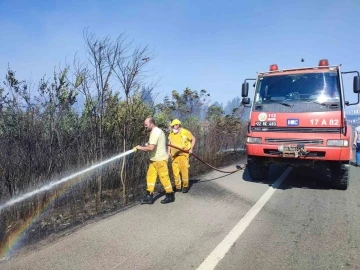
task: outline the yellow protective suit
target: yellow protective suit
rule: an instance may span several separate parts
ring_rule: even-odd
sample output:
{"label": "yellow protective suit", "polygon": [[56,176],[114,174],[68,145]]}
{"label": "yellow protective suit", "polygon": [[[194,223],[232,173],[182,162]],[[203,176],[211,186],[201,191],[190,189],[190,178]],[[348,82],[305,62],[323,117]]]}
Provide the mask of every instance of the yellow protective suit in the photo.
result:
{"label": "yellow protective suit", "polygon": [[151,194],[153,194],[155,188],[155,184],[158,176],[164,188],[166,193],[170,193],[173,192],[173,191],[168,171],[168,165],[167,160],[164,160],[160,161],[150,161],[150,164],[147,173],[147,191]]}
{"label": "yellow protective suit", "polygon": [[[180,150],[173,148],[170,149],[172,161],[172,167],[176,189],[187,188],[189,187],[189,154],[180,151]],[[168,138],[170,144],[178,147],[185,150],[189,150],[191,148],[191,144],[193,137],[190,131],[183,128],[181,128],[179,132],[175,134],[175,133],[171,132]]]}
{"label": "yellow protective suit", "polygon": [[189,175],[188,171],[189,165],[189,157],[184,156],[182,155],[178,155],[180,156],[175,156],[172,160],[172,167],[176,189],[180,189],[183,187],[188,188],[189,186]]}

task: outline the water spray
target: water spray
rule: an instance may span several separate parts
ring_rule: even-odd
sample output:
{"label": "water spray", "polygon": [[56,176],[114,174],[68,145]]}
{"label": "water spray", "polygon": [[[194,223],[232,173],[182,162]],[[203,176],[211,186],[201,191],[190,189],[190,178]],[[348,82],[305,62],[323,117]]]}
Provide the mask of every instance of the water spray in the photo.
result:
{"label": "water spray", "polygon": [[[12,199],[4,204],[0,205],[0,214],[3,209],[11,206],[21,202],[31,197],[44,191],[50,190],[55,187],[70,180],[71,179],[95,169],[100,167],[117,159],[119,159],[137,151],[138,150],[136,147],[126,152],[122,153],[104,161],[87,168],[83,170],[68,176],[56,181],[51,182],[33,191],[24,194],[16,198]],[[9,243],[2,247],[0,246],[0,261],[3,260],[8,259],[10,252],[12,252],[18,243],[20,243],[21,239],[20,235],[31,226],[34,221],[38,217],[38,213],[29,218],[20,228],[14,231],[9,239]],[[220,172],[225,173],[231,174],[243,169],[246,167],[237,166],[237,170],[231,171],[226,171],[218,169],[212,166],[193,153],[189,153],[189,151],[180,148],[171,144],[167,144],[167,146],[178,149],[183,152],[188,153],[193,156],[200,161],[213,169]],[[5,254],[4,258],[1,258],[1,254]]]}
{"label": "water spray", "polygon": [[[102,166],[115,160],[121,158],[130,154],[138,150],[134,148],[104,161],[94,165],[88,168],[61,179],[57,181],[52,182],[42,187],[32,191],[24,194],[16,198],[12,199],[4,204],[0,205],[0,211],[6,208],[15,204],[23,201],[31,197],[44,191],[51,190],[52,188],[70,180],[71,179]],[[180,148],[171,144],[167,144],[167,146],[177,149],[183,152],[188,153],[206,165],[215,170],[223,173],[227,173],[231,174],[245,169],[246,165],[242,166],[237,166],[237,169],[232,171],[227,171],[221,170],[209,164],[193,153],[189,153],[189,151]]]}
{"label": "water spray", "polygon": [[50,190],[54,187],[68,181],[73,178],[102,166],[115,160],[121,158],[130,154],[134,152],[136,152],[137,148],[133,148],[133,149],[120,154],[113,157],[104,161],[94,165],[88,168],[61,179],[57,181],[52,182],[40,188],[22,195],[16,198],[12,199],[4,204],[0,205],[0,211],[8,207],[25,200],[35,195],[44,191]]}

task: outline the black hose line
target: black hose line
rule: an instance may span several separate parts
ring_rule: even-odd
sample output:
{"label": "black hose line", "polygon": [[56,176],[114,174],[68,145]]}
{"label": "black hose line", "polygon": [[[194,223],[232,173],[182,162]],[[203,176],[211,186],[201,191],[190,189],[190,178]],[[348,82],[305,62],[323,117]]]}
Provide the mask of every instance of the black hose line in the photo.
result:
{"label": "black hose line", "polygon": [[245,169],[246,165],[241,166],[237,166],[238,169],[233,171],[227,171],[221,170],[217,168],[216,168],[209,164],[193,153],[189,153],[189,151],[185,150],[173,145],[169,144],[166,145],[168,146],[177,149],[183,152],[188,153],[193,156],[200,161],[211,168],[215,170],[223,173],[227,173],[231,174]]}

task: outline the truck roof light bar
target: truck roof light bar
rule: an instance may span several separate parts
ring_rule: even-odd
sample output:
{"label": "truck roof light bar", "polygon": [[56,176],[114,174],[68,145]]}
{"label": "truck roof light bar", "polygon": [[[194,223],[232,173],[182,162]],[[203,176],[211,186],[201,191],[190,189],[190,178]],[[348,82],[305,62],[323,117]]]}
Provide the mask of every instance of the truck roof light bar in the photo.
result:
{"label": "truck roof light bar", "polygon": [[[294,71],[300,70],[315,69],[319,69],[319,66],[315,66],[311,67],[297,68],[287,69],[272,71],[258,72],[258,74],[265,74],[277,72],[281,72]],[[327,68],[337,68],[341,65],[334,65],[332,66],[327,66]]]}
{"label": "truck roof light bar", "polygon": [[269,72],[259,72],[259,74],[264,74],[274,72],[279,72],[292,71],[297,70],[314,69],[319,69],[319,67],[323,67],[334,68],[339,66],[340,65],[333,66],[329,66],[329,62],[328,59],[320,59],[319,62],[318,66],[313,67],[299,68],[289,69],[283,70],[279,70],[277,64],[274,64],[270,65]]}

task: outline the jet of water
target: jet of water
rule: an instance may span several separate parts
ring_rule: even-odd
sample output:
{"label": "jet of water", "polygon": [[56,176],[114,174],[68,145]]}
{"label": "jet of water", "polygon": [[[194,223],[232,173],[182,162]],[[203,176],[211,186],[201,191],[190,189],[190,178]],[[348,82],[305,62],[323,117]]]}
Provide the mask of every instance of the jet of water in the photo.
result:
{"label": "jet of water", "polygon": [[90,171],[106,164],[115,160],[123,157],[135,152],[135,149],[133,149],[113,157],[100,163],[94,165],[88,168],[61,179],[57,181],[53,182],[50,183],[40,188],[22,195],[9,201],[2,205],[0,205],[0,211],[10,206],[25,200],[26,199],[39,193],[48,190],[52,189],[53,187],[65,182],[73,178]]}

